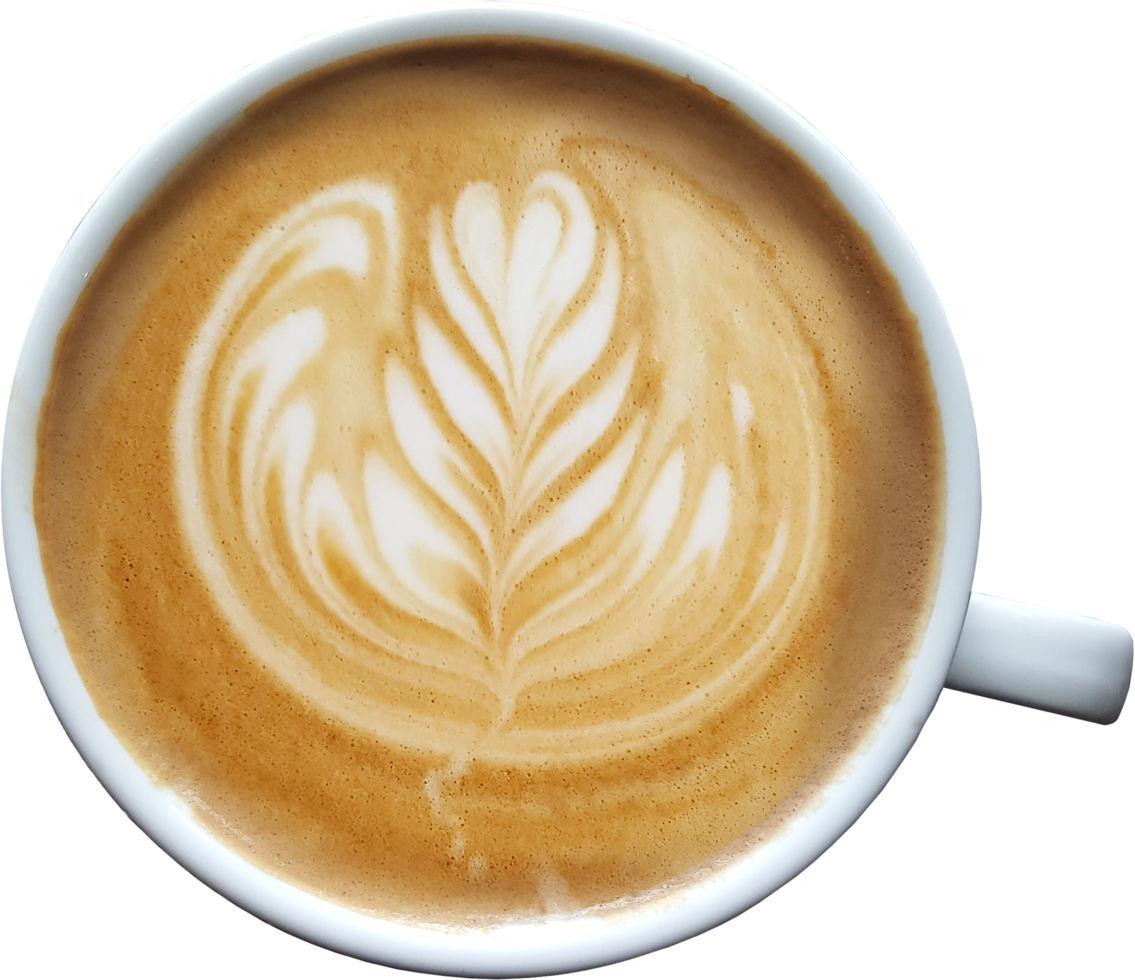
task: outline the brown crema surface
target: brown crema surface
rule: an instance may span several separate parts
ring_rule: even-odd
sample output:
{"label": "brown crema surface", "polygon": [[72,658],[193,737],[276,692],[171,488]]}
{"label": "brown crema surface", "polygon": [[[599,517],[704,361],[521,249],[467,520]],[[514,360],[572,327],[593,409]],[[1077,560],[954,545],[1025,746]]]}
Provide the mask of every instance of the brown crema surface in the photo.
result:
{"label": "brown crema surface", "polygon": [[427,923],[475,922],[580,909],[644,895],[765,834],[853,755],[904,681],[937,589],[944,518],[944,452],[936,399],[915,319],[865,235],[796,155],[699,87],[630,61],[551,43],[478,40],[411,45],[314,73],[270,95],[183,165],[119,235],[63,329],[41,421],[35,507],[47,582],[74,660],[101,715],[154,782],[172,788],[216,836],[269,872],[350,908]]}

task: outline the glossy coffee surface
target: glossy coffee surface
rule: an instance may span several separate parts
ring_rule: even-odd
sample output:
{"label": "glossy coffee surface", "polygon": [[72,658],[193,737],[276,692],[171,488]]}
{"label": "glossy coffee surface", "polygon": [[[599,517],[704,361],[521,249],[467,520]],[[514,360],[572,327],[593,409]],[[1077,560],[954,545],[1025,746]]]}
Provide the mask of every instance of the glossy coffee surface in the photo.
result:
{"label": "glossy coffee surface", "polygon": [[41,422],[35,512],[50,589],[73,656],[101,715],[155,781],[175,791],[211,831],[271,873],[354,908],[428,924],[529,916],[637,899],[765,837],[839,770],[894,697],[929,615],[942,543],[942,430],[917,325],[889,272],[828,190],[793,154],[701,88],[632,62],[560,45],[483,40],[408,46],[313,74],[264,99],[178,171],[122,233],[89,284],[62,336]]}

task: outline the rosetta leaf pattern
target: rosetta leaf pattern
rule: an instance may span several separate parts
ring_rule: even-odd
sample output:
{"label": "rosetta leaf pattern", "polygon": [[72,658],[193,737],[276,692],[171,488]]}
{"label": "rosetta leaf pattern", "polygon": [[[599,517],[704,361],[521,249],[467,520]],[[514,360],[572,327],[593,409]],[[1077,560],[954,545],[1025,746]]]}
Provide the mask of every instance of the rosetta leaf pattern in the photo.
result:
{"label": "rosetta leaf pattern", "polygon": [[[624,249],[615,231],[598,223],[579,184],[561,172],[544,172],[508,202],[491,183],[470,183],[449,207],[433,206],[422,235],[429,272],[417,293],[403,289],[403,236],[394,191],[375,184],[341,184],[293,210],[251,247],[200,333],[179,404],[179,481],[187,530],[219,603],[268,662],[333,710],[371,720],[354,695],[327,689],[307,655],[275,640],[271,619],[245,600],[241,580],[268,581],[286,610],[318,608],[311,634],[365,671],[387,662],[427,671],[421,684],[451,675],[479,684],[495,702],[494,731],[506,727],[524,689],[556,677],[597,671],[640,650],[634,635],[566,649],[560,641],[630,604],[658,611],[701,584],[731,545],[738,462],[696,444],[677,422],[660,426],[637,396],[650,346],[648,334],[620,319],[625,297]],[[743,384],[725,388],[740,441],[745,438],[755,410]],[[398,617],[409,617],[426,630],[401,631]],[[217,488],[222,503],[210,511],[206,487]],[[226,557],[234,540],[252,557]],[[581,571],[556,577],[558,564]]]}
{"label": "rosetta leaf pattern", "polygon": [[[489,184],[472,184],[458,197],[449,226],[438,209],[431,216],[429,251],[439,294],[448,318],[444,327],[422,308],[414,312],[418,356],[444,418],[435,418],[426,400],[414,392],[408,368],[392,358],[385,371],[387,406],[404,452],[419,479],[461,520],[483,549],[482,593],[486,596],[487,641],[500,653],[505,609],[514,590],[541,564],[591,529],[615,503],[641,435],[641,421],[631,425],[582,483],[533,524],[531,514],[550,488],[610,431],[626,402],[638,353],[633,348],[623,355],[610,375],[557,426],[548,431],[548,419],[563,397],[594,367],[610,339],[618,310],[620,266],[614,235],[606,234],[601,256],[594,220],[578,186],[562,175],[548,173],[531,183],[510,241],[498,192]],[[449,425],[461,433],[492,474],[487,485],[475,475],[479,467],[458,455],[441,433]],[[564,316],[590,277],[597,279],[590,295],[572,318]]]}

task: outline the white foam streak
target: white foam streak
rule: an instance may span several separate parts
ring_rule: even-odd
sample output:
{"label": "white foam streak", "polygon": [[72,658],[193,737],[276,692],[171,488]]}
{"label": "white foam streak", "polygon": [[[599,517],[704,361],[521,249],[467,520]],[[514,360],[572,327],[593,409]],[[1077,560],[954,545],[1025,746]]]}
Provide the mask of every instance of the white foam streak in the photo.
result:
{"label": "white foam streak", "polygon": [[525,413],[531,420],[532,428],[538,427],[562,396],[583,378],[594,365],[608,344],[614,327],[621,284],[620,260],[613,234],[608,233],[600,276],[593,294],[584,308],[570,325],[550,341],[535,369],[530,401],[525,404]]}
{"label": "white foam streak", "polygon": [[502,487],[510,487],[514,462],[511,444],[514,439],[489,389],[424,311],[418,311],[417,334],[421,361],[437,394],[453,422],[488,462]]}
{"label": "white foam streak", "polygon": [[[268,439],[264,454],[265,465],[256,486],[242,485],[243,509],[246,526],[256,527],[260,533],[251,535],[255,543],[263,534],[259,509],[265,494],[265,486],[269,473],[275,470],[279,472],[284,506],[283,520],[293,552],[301,558],[307,554],[308,543],[302,533],[302,514],[304,486],[311,454],[315,444],[317,425],[313,408],[309,401],[303,400],[291,404],[281,413]],[[271,563],[270,555],[264,554],[262,549],[261,560],[267,568]]]}
{"label": "white foam streak", "polygon": [[[467,292],[451,257],[446,240],[444,226],[440,213],[436,211],[431,215],[430,256],[434,278],[447,310],[485,365],[491,372],[515,411],[515,391],[501,343],[491,330],[474,298]],[[490,279],[486,283],[489,294],[486,298],[491,311],[504,307],[500,295],[503,290]],[[467,204],[462,220],[463,227],[471,223],[484,209]],[[486,247],[499,249],[503,263],[504,242],[495,247],[491,242]],[[484,270],[478,270],[479,277],[486,277]],[[486,260],[491,269],[496,263]],[[503,271],[499,282],[503,285]]]}
{"label": "white foam streak", "polygon": [[[482,182],[469,185],[458,198],[454,209],[453,230],[459,256],[474,285],[481,294],[499,324],[504,320],[506,313],[505,295],[507,268],[507,249],[506,236],[498,191],[490,184]],[[444,234],[439,225],[438,232]]]}
{"label": "white foam streak", "polygon": [[259,454],[257,448],[262,444],[267,423],[285,391],[305,366],[316,356],[326,343],[327,333],[322,312],[317,309],[304,309],[284,317],[253,342],[238,362],[226,391],[222,418],[223,432],[232,433],[237,405],[246,395],[245,385],[252,377],[260,376],[255,398],[242,424],[244,434],[242,486],[249,486]]}
{"label": "white foam streak", "polygon": [[516,511],[518,515],[524,515],[549,485],[569,468],[606,433],[614,421],[625,400],[633,375],[637,352],[633,349],[625,355],[596,393],[582,403],[546,440],[525,468],[523,481],[517,494]]}
{"label": "white foam streak", "polygon": [[629,584],[637,583],[646,573],[662,549],[678,518],[684,485],[685,459],[681,449],[675,449],[667,459],[648,495],[636,522],[636,531],[642,542],[636,563],[629,575]]}
{"label": "white foam streak", "polygon": [[356,220],[347,216],[331,216],[312,223],[297,240],[296,244],[302,251],[302,257],[290,271],[287,279],[289,283],[329,269],[340,269],[357,279],[363,278],[367,273],[371,259],[369,238]]}
{"label": "white foam streak", "polygon": [[639,416],[601,463],[597,465],[580,485],[542,521],[525,534],[505,567],[503,576],[506,594],[544,561],[586,533],[612,507],[642,436],[643,419]]}
{"label": "white foam streak", "polygon": [[358,522],[338,483],[330,473],[319,472],[310,477],[302,507],[302,542],[295,552],[307,584],[314,584],[323,599],[339,603],[343,599],[324,558],[324,542],[329,538],[334,547],[347,558],[352,568],[376,591],[382,591],[387,577],[368,554],[360,535]]}
{"label": "white foam streak", "polygon": [[522,384],[527,380],[533,357],[547,334],[559,321],[568,305],[584,284],[595,254],[595,228],[590,209],[577,184],[561,174],[543,173],[531,183],[527,196],[529,200],[514,236],[507,275],[507,321],[502,331],[508,344],[515,377]]}
{"label": "white foam streak", "polygon": [[470,556],[436,525],[414,494],[379,456],[372,454],[365,459],[364,482],[371,527],[380,553],[397,578],[433,610],[448,618],[475,629],[475,622],[451,594],[438,587],[440,576],[422,570],[422,562],[447,562],[457,565],[472,576],[479,576],[479,570]]}
{"label": "white foam streak", "polygon": [[491,531],[481,511],[467,493],[475,482],[469,468],[443,434],[434,420],[420,392],[406,370],[396,358],[390,358],[387,363],[385,375],[386,403],[400,448],[421,479],[458,515],[474,534],[486,555],[492,556],[494,550]]}
{"label": "white foam streak", "polygon": [[298,253],[299,257],[272,287],[263,302],[278,300],[291,286],[324,272],[339,270],[358,281],[375,272],[372,263],[375,243],[356,215],[336,213],[337,208],[362,206],[381,219],[386,262],[380,273],[388,287],[384,299],[389,302],[393,297],[393,286],[397,280],[401,244],[394,197],[386,187],[371,181],[348,181],[320,193],[290,212],[247,251],[240,267],[228,283],[255,282],[270,271],[276,263]]}
{"label": "white foam streak", "polygon": [[727,537],[731,521],[731,508],[732,486],[727,468],[719,462],[710,472],[689,536],[677,563],[680,569],[707,552],[711,565],[716,562]]}
{"label": "white foam streak", "polygon": [[739,437],[744,437],[748,431],[754,418],[754,411],[749,393],[743,385],[737,382],[731,382],[730,387],[732,412],[736,429]]}
{"label": "white foam streak", "polygon": [[[545,297],[542,288],[560,263],[556,263],[563,227],[563,215],[550,201],[537,200],[527,207],[513,241],[506,283],[506,315],[501,324],[510,358],[513,377],[523,385],[534,338],[547,320],[556,320],[555,302],[560,296]],[[590,256],[585,256],[582,274],[587,272]]]}
{"label": "white foam streak", "polygon": [[375,594],[410,615],[430,621],[479,649],[484,643],[479,627],[464,612],[457,618],[446,617],[442,611],[429,606],[385,565],[373,558],[359,524],[339,485],[329,473],[315,474],[309,485],[303,507],[303,529],[304,547],[300,554],[305,583],[314,589],[326,607],[343,622],[385,649],[458,675],[471,677],[490,687],[495,683],[495,676],[485,671],[478,660],[454,655],[450,645],[422,648],[391,635],[360,613],[354,600],[342,591],[326,561],[326,542],[328,538],[354,571]]}
{"label": "white foam streak", "polygon": [[760,599],[778,577],[789,543],[788,523],[782,519],[778,525],[773,543],[765,559],[762,571],[750,595],[748,607]]}
{"label": "white foam streak", "polygon": [[[680,512],[684,479],[684,455],[681,449],[674,449],[659,473],[639,509],[632,533],[622,539],[617,549],[590,574],[568,591],[554,599],[516,635],[510,648],[508,660],[514,664],[521,662],[527,653],[555,637],[569,635],[579,629],[604,617],[633,594],[634,587],[646,576],[675,528]],[[529,683],[555,675],[555,671],[534,670],[525,674],[523,680]],[[644,605],[655,595],[639,598],[640,604]],[[600,660],[593,653],[590,663],[593,667]],[[629,559],[634,559],[629,572],[624,571]]]}
{"label": "white foam streak", "polygon": [[707,569],[712,569],[719,557],[730,527],[732,486],[727,469],[720,463],[714,466],[708,477],[682,550],[669,568],[661,592],[672,595],[680,593],[689,587],[697,572],[697,563],[705,556]]}

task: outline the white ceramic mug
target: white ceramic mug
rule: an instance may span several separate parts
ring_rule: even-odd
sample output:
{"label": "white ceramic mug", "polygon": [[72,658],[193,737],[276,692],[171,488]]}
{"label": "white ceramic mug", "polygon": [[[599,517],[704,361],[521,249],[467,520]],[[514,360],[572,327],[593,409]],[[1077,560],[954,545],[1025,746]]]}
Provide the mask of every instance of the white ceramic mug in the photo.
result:
{"label": "white ceramic mug", "polygon": [[[701,55],[645,32],[589,17],[496,5],[390,17],[312,40],[245,72],[183,114],[138,155],[109,186],[71,240],[43,294],[17,372],[4,444],[4,538],[21,622],[46,689],[67,731],[101,781],[133,818],[176,859],[229,898],[290,932],[353,955],[399,966],[456,974],[517,975],[564,971],[621,959],[675,942],[717,924],[765,897],[811,862],[860,815],[901,762],[945,684],[1100,721],[1117,716],[1131,676],[1131,639],[1122,629],[969,596],[977,542],[979,500],[976,441],[965,379],[939,304],[910,246],[879,201],[842,157],[803,121],[747,80]],[[260,96],[301,72],[383,44],[462,33],[515,34],[572,41],[635,56],[693,80],[732,102],[790,145],[824,178],[874,240],[920,320],[940,400],[947,451],[947,537],[939,595],[927,635],[906,688],[874,741],[817,808],[797,820],[789,831],[672,901],[618,920],[579,916],[468,934],[438,935],[359,916],[286,886],[241,861],[201,829],[171,797],[154,787],[99,720],[62,644],[44,585],[30,508],[37,422],[57,334],[88,274],[126,220],[181,158]]]}

